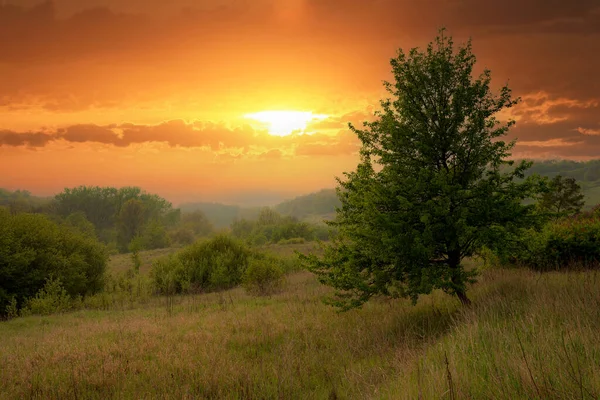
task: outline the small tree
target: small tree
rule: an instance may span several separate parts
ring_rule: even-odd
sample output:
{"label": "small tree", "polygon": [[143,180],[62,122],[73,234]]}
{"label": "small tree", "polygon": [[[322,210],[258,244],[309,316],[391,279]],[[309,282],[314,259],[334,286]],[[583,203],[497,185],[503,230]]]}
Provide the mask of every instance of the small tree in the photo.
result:
{"label": "small tree", "polygon": [[130,251],[131,255],[132,265],[133,263],[133,269],[136,274],[139,274],[140,269],[142,262],[140,255],[140,251],[144,249],[144,244],[143,246],[144,241],[142,237],[136,235],[130,242],[128,246],[128,250]]}
{"label": "small tree", "polygon": [[522,200],[530,196],[535,186],[529,180],[519,183],[515,182],[531,164],[524,161],[516,165],[506,160],[514,143],[500,140],[515,121],[502,123],[494,117],[497,113],[516,104],[518,99],[512,99],[510,89],[504,85],[496,96],[490,89],[491,75],[487,69],[477,78],[471,76],[476,60],[469,43],[455,50],[452,39],[442,32],[424,51],[413,49],[406,55],[402,50],[390,61],[395,82],[386,82],[385,87],[392,97],[381,102],[382,110],[375,113],[375,121],[364,124],[364,130],[350,126],[362,143],[360,162],[355,172],[346,173],[337,190],[341,203],[335,220],[329,223],[339,231],[320,258],[314,255],[302,257],[308,269],[317,274],[322,282],[337,289],[335,304],[345,309],[361,305],[374,295],[411,297],[414,302],[418,296],[439,288],[458,297],[463,304],[471,303],[466,294],[466,285],[474,280],[475,272],[464,269],[462,261],[490,241],[497,242],[526,223],[532,206],[522,206]]}
{"label": "small tree", "polygon": [[581,192],[581,187],[574,178],[565,178],[558,174],[549,182],[548,189],[541,197],[538,205],[541,210],[552,213],[558,218],[578,213],[580,212],[584,204],[584,196]]}

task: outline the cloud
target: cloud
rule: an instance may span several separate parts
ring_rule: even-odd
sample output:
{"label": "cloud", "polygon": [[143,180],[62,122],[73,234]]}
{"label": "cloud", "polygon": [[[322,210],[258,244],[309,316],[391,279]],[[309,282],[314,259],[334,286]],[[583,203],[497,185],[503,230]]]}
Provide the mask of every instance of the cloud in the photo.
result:
{"label": "cloud", "polygon": [[52,135],[40,132],[31,132],[19,133],[6,130],[0,130],[0,146],[3,145],[15,147],[18,146],[28,146],[33,148],[40,147],[44,147],[48,143],[53,140],[54,140],[54,136]]}
{"label": "cloud", "polygon": [[440,26],[447,26],[459,41],[472,35],[480,61],[492,69],[498,79],[510,79],[518,93],[536,92],[541,88],[564,97],[581,98],[600,92],[600,84],[594,76],[600,67],[600,14],[597,0],[550,1],[544,0],[509,0],[498,2],[474,0],[377,0],[297,0],[293,8],[287,1],[269,0],[246,2],[229,0],[196,2],[188,0],[171,1],[170,10],[187,7],[185,11],[167,13],[160,1],[106,0],[83,1],[57,0],[30,7],[18,6],[18,0],[0,7],[0,37],[12,39],[0,41],[0,86],[3,90],[1,103],[24,107],[39,107],[56,112],[102,108],[119,108],[124,102],[161,101],[166,97],[188,96],[198,91],[208,104],[217,98],[225,101],[262,91],[284,93],[295,87],[297,92],[328,90],[362,95],[377,90],[389,69],[387,63],[395,48],[421,46],[432,37]]}
{"label": "cloud", "polygon": [[579,127],[576,130],[583,135],[600,136],[600,129],[585,128]]}
{"label": "cloud", "polygon": [[156,125],[116,124],[101,126],[90,124],[80,124],[45,132],[28,132],[0,131],[0,146],[15,147],[19,146],[42,147],[52,142],[62,141],[75,144],[92,143],[124,147],[142,144],[161,143],[173,148],[202,148],[210,150],[221,159],[234,160],[244,157],[263,159],[280,159],[287,155],[309,156],[354,154],[357,150],[358,142],[354,135],[346,131],[341,131],[334,135],[321,133],[311,134],[295,134],[283,137],[270,135],[265,131],[255,130],[249,126],[229,127],[223,124],[197,121],[188,122],[180,120],[173,120]]}
{"label": "cloud", "polygon": [[598,99],[589,99],[581,100],[570,98],[551,96],[548,92],[541,91],[522,96],[522,102],[517,106],[511,109],[510,116],[519,121],[526,123],[533,123],[541,125],[551,124],[586,117],[590,117],[595,118],[600,110]]}
{"label": "cloud", "polygon": [[[472,0],[376,0],[301,0],[290,2],[276,0],[246,1],[220,0],[208,1],[58,0],[54,2],[10,1],[0,7],[0,37],[12,39],[0,41],[0,120],[12,122],[0,126],[0,144],[7,147],[24,146],[37,149],[57,140],[69,143],[95,143],[124,148],[146,143],[159,143],[181,149],[206,148],[215,154],[267,158],[356,154],[357,144],[352,136],[346,137],[348,121],[359,127],[373,116],[371,110],[347,111],[359,104],[372,104],[383,94],[380,80],[389,79],[389,59],[397,47],[407,48],[426,45],[440,26],[447,26],[457,43],[471,36],[480,65],[492,69],[494,85],[509,80],[510,87],[523,98],[522,104],[509,112],[519,122],[509,135],[526,142],[518,147],[541,152],[563,144],[566,151],[596,152],[592,140],[598,133],[600,109],[600,6],[597,0],[510,0],[499,2]],[[211,113],[223,109],[236,115],[272,106],[311,110],[334,116],[310,123],[307,130],[318,133],[277,138],[251,127],[188,120],[195,118],[212,119]],[[65,127],[50,131],[31,129],[48,124]],[[137,121],[133,123],[108,124],[114,121]],[[50,118],[56,115],[65,115],[61,121]],[[21,124],[35,118],[36,125]],[[342,108],[336,98],[348,101]]]}
{"label": "cloud", "polygon": [[99,126],[91,124],[80,124],[45,132],[28,132],[22,133],[6,130],[0,132],[0,145],[15,146],[29,145],[35,147],[41,147],[52,141],[62,140],[73,143],[98,143],[124,147],[140,143],[163,142],[172,147],[208,147],[214,150],[222,148],[243,148],[253,144],[257,137],[266,137],[267,133],[263,131],[256,131],[248,126],[230,128],[222,124],[203,122],[195,122],[189,123],[179,120],[172,120],[154,126],[130,124]]}

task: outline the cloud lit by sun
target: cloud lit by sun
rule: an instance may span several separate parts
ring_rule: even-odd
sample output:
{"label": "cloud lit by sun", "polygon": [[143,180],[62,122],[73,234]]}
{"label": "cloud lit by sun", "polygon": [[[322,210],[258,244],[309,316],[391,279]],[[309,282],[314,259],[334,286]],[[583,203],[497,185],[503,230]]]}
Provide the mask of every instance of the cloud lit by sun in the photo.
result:
{"label": "cloud lit by sun", "polygon": [[269,134],[277,136],[286,136],[291,134],[294,132],[306,133],[307,124],[312,121],[327,118],[327,115],[319,114],[313,114],[312,112],[292,111],[262,111],[254,113],[247,114],[243,117],[259,122],[267,128]]}

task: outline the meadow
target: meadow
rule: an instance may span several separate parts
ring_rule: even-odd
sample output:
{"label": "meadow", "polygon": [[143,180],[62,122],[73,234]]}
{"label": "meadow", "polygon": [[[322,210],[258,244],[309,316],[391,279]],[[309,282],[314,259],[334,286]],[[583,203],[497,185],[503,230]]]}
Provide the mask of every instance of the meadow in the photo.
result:
{"label": "meadow", "polygon": [[[241,288],[215,293],[147,298],[136,302],[114,303],[105,310],[84,309],[59,315],[22,317],[0,323],[0,398],[80,399],[135,398],[278,399],[594,399],[600,397],[600,273],[593,271],[537,273],[529,270],[485,267],[477,260],[472,265],[483,270],[478,282],[469,290],[474,305],[464,308],[456,299],[440,292],[422,297],[415,306],[405,300],[377,299],[358,309],[342,313],[322,302],[331,290],[320,284],[310,272],[300,271],[288,275],[282,291],[267,297],[250,296]],[[170,250],[143,252],[142,275],[147,274],[150,261]],[[108,267],[117,273],[126,267],[124,256],[113,256]],[[272,246],[269,250],[289,254],[294,245]],[[295,246],[309,252],[306,244]]]}

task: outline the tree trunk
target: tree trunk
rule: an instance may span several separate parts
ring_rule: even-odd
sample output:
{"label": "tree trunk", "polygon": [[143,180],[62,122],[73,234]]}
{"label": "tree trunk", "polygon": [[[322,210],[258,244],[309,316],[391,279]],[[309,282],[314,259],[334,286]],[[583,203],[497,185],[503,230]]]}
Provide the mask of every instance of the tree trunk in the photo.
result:
{"label": "tree trunk", "polygon": [[464,291],[457,291],[456,294],[463,306],[469,306],[472,304],[470,299],[469,299]]}
{"label": "tree trunk", "polygon": [[452,272],[451,281],[454,287],[455,294],[459,299],[463,306],[470,306],[472,301],[467,297],[465,288],[465,284],[462,280],[460,272],[461,265],[460,252],[456,250],[449,252],[448,256],[449,266]]}

